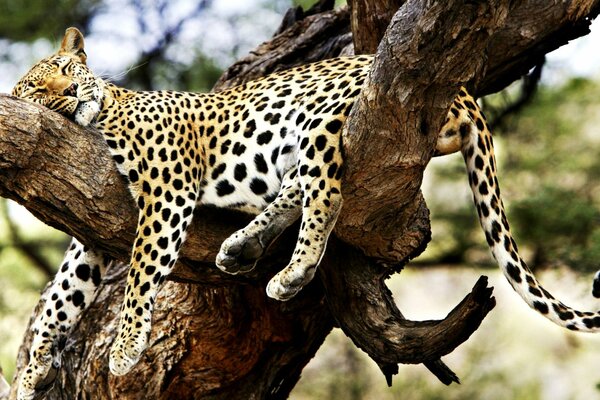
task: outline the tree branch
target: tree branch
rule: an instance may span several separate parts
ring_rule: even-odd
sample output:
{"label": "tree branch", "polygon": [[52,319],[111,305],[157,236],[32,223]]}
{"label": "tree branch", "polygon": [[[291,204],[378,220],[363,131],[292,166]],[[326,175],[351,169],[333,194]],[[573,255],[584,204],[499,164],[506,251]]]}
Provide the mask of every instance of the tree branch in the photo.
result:
{"label": "tree branch", "polygon": [[520,88],[520,91],[516,99],[500,107],[494,107],[487,103],[483,100],[483,108],[485,109],[488,116],[488,125],[494,130],[498,128],[503,129],[505,125],[507,117],[511,115],[516,114],[531,102],[537,92],[539,82],[541,78],[543,67],[545,63],[545,58],[542,58],[536,66],[526,75],[522,79],[522,84]]}
{"label": "tree branch", "polygon": [[[459,382],[455,375],[438,359],[454,350],[455,347],[467,339],[478,327],[487,314],[495,305],[495,300],[491,295],[493,290],[487,287],[487,279],[482,276],[475,285],[471,293],[441,321],[407,321],[395,305],[393,297],[384,282],[389,273],[389,269],[378,264],[357,250],[338,240],[333,239],[329,244],[329,249],[319,274],[324,286],[329,307],[337,322],[344,332],[380,366],[395,366],[399,363],[410,364],[423,362],[443,383]],[[381,369],[390,383],[392,375],[398,372],[385,367]],[[360,309],[360,317],[355,316]],[[355,311],[350,314],[347,310]]]}
{"label": "tree branch", "polygon": [[262,44],[227,69],[216,84],[216,88],[220,90],[238,85],[245,81],[255,79],[270,73],[286,69],[302,64],[346,54],[352,54],[352,38],[350,32],[348,9],[344,7],[338,9],[309,16],[298,21],[269,41]]}
{"label": "tree branch", "polygon": [[[451,1],[429,5],[428,1],[408,1],[393,18],[380,46],[370,75],[351,113],[344,138],[346,146],[346,168],[343,192],[345,203],[335,231],[341,239],[363,250],[367,255],[389,262],[401,262],[414,254],[428,236],[428,228],[414,229],[417,210],[424,206],[420,190],[423,170],[431,158],[439,130],[449,107],[460,87],[482,74],[485,66],[484,53],[491,35],[502,27],[510,9],[508,0],[483,3]],[[406,236],[411,234],[412,240],[408,241]]]}
{"label": "tree branch", "polygon": [[374,54],[393,16],[407,0],[359,0],[349,0],[350,15],[350,23],[352,28],[354,48],[356,54]]}
{"label": "tree branch", "polygon": [[600,0],[575,0],[553,3],[549,3],[544,0],[528,0],[517,3],[506,22],[505,26],[493,35],[487,54],[488,60],[487,73],[475,87],[477,95],[482,96],[499,91],[524,75],[541,61],[546,54],[568,43],[572,40],[588,34],[592,20],[597,17],[600,12]]}

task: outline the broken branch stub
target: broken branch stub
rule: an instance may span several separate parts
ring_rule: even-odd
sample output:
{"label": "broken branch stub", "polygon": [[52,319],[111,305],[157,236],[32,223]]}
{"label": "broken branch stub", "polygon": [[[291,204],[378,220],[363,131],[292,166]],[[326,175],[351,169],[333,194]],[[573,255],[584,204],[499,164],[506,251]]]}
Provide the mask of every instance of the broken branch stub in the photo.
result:
{"label": "broken branch stub", "polygon": [[437,359],[449,353],[466,340],[479,326],[484,318],[495,305],[495,299],[491,296],[492,288],[487,287],[487,277],[481,277],[474,286],[472,291],[441,321],[414,321],[406,320],[396,306],[393,297],[384,282],[390,270],[379,265],[359,251],[338,240],[333,240],[329,247],[334,249],[327,254],[320,272],[330,310],[339,325],[345,333],[358,347],[362,349],[380,366],[387,366],[401,363],[408,364],[423,363],[446,384],[456,380],[451,371]]}

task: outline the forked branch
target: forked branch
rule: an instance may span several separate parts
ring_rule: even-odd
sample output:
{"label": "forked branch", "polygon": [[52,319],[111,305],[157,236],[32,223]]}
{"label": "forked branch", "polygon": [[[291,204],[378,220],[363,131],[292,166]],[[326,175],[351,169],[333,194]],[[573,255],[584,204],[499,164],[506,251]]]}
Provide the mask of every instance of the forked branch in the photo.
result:
{"label": "forked branch", "polygon": [[[330,309],[338,324],[357,346],[365,351],[379,366],[394,366],[399,363],[408,364],[423,363],[446,384],[458,380],[437,359],[451,352],[468,338],[479,326],[487,314],[495,305],[492,289],[487,287],[487,278],[481,277],[470,292],[443,320],[433,321],[412,321],[405,319],[396,306],[393,297],[384,282],[390,272],[389,268],[379,265],[359,251],[338,240],[331,240],[330,250],[320,271]],[[382,369],[389,382],[395,369]]]}

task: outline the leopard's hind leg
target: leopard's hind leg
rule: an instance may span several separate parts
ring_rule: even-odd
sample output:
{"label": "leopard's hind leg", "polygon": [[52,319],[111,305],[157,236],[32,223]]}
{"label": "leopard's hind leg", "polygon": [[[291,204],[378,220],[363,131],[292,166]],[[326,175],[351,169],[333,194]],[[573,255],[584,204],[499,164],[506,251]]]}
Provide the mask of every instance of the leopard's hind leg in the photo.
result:
{"label": "leopard's hind leg", "polygon": [[250,271],[272,242],[290,225],[298,219],[302,211],[302,196],[296,167],[292,167],[283,177],[280,190],[276,198],[244,228],[236,232],[224,241],[216,260],[216,265],[225,272],[232,274],[242,273]]}
{"label": "leopard's hind leg", "polygon": [[29,354],[29,362],[20,379],[17,398],[21,400],[33,398],[36,390],[51,383],[52,377],[51,370],[60,367],[60,339],[70,332],[81,314],[94,299],[99,285],[109,263],[110,259],[101,253],[90,249],[79,242],[73,239],[60,268],[43,299],[44,307],[32,326],[34,334]]}
{"label": "leopard's hind leg", "polygon": [[317,119],[307,123],[311,128],[300,141],[298,161],[298,178],[302,193],[302,221],[298,239],[290,264],[272,278],[267,287],[267,293],[270,297],[280,300],[287,300],[296,295],[312,279],[324,253],[328,238],[334,226],[342,206],[341,183],[341,168],[343,162],[341,140],[341,129],[343,122],[337,119],[329,122]]}

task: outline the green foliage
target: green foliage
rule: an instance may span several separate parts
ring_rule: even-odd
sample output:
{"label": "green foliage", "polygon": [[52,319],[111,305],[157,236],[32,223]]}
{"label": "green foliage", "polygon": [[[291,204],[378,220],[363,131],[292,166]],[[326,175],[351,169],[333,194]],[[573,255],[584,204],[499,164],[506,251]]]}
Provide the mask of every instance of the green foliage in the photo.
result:
{"label": "green foliage", "polygon": [[[153,88],[160,88],[198,92],[205,92],[210,91],[213,86],[221,75],[223,71],[217,66],[213,60],[200,53],[191,64],[187,64],[172,62],[163,59],[155,64],[151,72],[152,77],[151,79]],[[136,80],[136,70],[127,76],[128,81],[124,86],[131,87],[137,87],[141,89],[145,89],[143,83]]]}
{"label": "green foliage", "polygon": [[316,2],[315,0],[293,0],[294,7],[295,6],[300,6],[305,10],[306,10],[313,6]]}
{"label": "green foliage", "polygon": [[584,270],[596,269],[600,250],[598,246],[600,211],[600,182],[598,173],[600,166],[597,148],[600,144],[600,136],[597,130],[600,87],[596,82],[576,77],[559,88],[542,88],[532,103],[509,124],[513,127],[506,130],[508,161],[503,167],[504,173],[511,177],[523,192],[518,194],[514,188],[510,189],[517,199],[509,210],[518,232],[518,237],[534,249],[539,263],[544,264],[556,261]]}
{"label": "green foliage", "polygon": [[0,0],[0,36],[14,41],[31,41],[41,37],[53,38],[58,32],[62,33],[67,26],[85,26],[100,2],[99,0],[57,0],[53,1],[41,0]]}
{"label": "green foliage", "polygon": [[598,261],[600,230],[598,223],[600,212],[586,196],[576,192],[558,187],[543,187],[529,197],[517,202],[511,207],[511,217],[515,221],[520,238],[524,238],[530,246],[534,247],[541,257],[537,262],[548,263],[555,259],[582,269],[591,271],[596,269]]}

